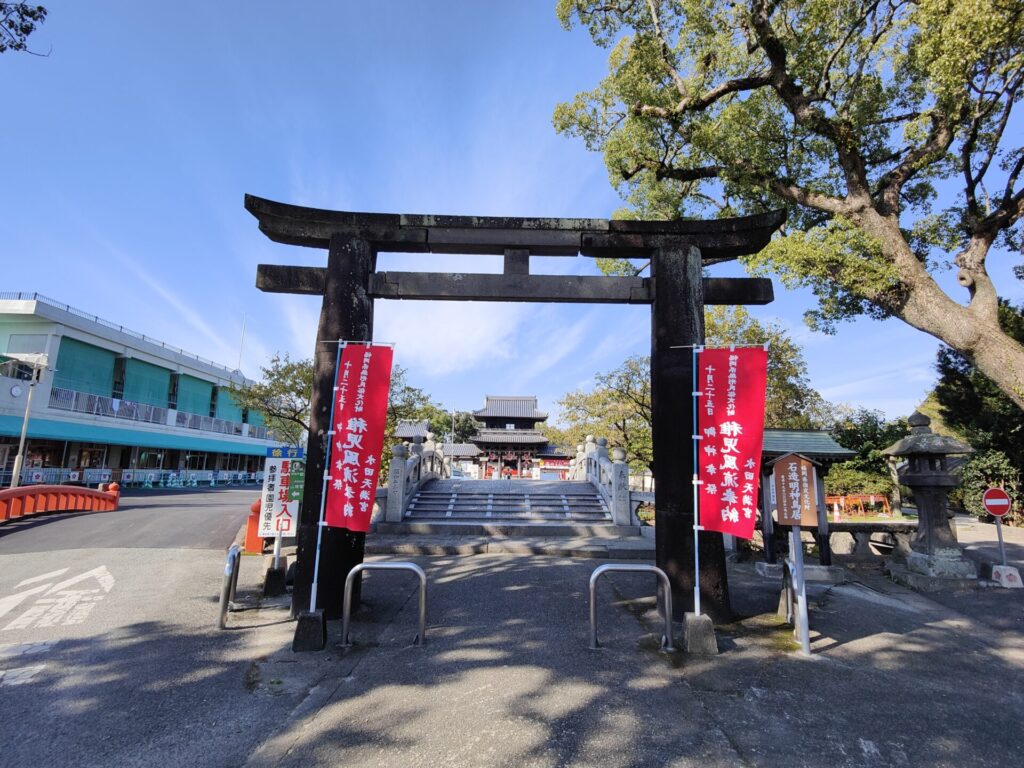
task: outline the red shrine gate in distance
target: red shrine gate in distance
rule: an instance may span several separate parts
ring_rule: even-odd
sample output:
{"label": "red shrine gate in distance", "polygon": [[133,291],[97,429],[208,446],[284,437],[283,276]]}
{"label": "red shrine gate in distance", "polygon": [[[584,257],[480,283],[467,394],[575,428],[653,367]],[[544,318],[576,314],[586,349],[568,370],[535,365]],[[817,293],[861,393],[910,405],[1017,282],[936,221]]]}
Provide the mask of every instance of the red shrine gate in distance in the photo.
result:
{"label": "red shrine gate in distance", "polygon": [[[292,609],[296,615],[310,604],[318,523],[337,340],[372,341],[374,299],[651,304],[651,386],[656,512],[656,564],[669,575],[677,615],[693,607],[693,441],[679,438],[694,434],[691,390],[694,358],[690,346],[703,342],[703,307],[708,304],[765,304],[773,301],[772,281],[762,278],[702,278],[702,267],[760,251],[785,219],[784,211],[718,220],[645,221],[355,213],[294,206],[247,195],[244,203],[264,234],[276,242],[328,250],[327,267],[258,265],[256,285],[261,291],[321,295],[322,304],[317,337],[305,490],[299,516],[297,564]],[[324,528],[318,577],[318,606],[327,618],[340,617],[344,582],[349,571],[363,559],[365,534],[337,528]],[[376,255],[382,252],[504,255],[504,274],[377,272]],[[529,256],[650,258],[651,277],[535,275],[529,273]],[[703,609],[717,622],[731,617],[722,534],[700,532],[700,590]]]}

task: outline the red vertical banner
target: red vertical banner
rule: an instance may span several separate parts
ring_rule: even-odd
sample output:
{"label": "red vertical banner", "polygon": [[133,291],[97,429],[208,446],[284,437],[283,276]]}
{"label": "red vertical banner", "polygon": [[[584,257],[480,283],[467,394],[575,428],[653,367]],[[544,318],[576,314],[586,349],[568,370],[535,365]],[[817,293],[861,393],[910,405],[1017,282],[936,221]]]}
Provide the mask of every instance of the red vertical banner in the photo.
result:
{"label": "red vertical banner", "polygon": [[698,353],[697,370],[698,390],[701,394],[698,401],[698,432],[699,522],[706,530],[717,531],[748,539],[752,537],[755,523],[763,437],[767,374],[767,352],[762,348],[704,349]]}
{"label": "red vertical banner", "polygon": [[329,526],[364,532],[369,530],[383,445],[393,354],[393,347],[366,343],[346,343],[340,357],[334,394],[334,413],[332,423],[329,474],[325,503],[325,522]]}

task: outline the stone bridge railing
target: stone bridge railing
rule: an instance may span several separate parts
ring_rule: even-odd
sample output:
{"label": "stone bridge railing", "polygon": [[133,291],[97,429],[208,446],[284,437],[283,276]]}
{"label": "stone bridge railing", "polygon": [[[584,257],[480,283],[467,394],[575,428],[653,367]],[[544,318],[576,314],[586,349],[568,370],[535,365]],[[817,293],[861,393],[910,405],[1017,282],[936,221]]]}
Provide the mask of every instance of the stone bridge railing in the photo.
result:
{"label": "stone bridge railing", "polygon": [[616,525],[636,525],[638,521],[635,515],[636,506],[631,502],[628,484],[629,472],[625,451],[619,448],[612,448],[610,457],[606,438],[595,438],[591,435],[586,437],[586,443],[577,446],[577,455],[570,465],[570,479],[589,482],[594,485],[610,510],[613,521]]}
{"label": "stone bridge railing", "polygon": [[443,452],[429,434],[425,442],[422,436],[415,436],[411,444],[396,444],[392,449],[393,457],[389,466],[388,488],[384,519],[388,522],[401,522],[405,511],[417,491],[428,481],[448,476],[449,469],[445,466]]}

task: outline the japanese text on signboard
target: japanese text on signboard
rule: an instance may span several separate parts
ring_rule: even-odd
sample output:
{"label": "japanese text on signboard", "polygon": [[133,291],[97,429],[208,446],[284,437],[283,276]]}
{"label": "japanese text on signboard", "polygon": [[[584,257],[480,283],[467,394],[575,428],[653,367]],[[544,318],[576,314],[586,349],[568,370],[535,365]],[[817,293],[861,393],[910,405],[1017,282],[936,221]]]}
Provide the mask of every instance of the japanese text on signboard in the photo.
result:
{"label": "japanese text on signboard", "polygon": [[[300,458],[280,458],[288,452],[280,449],[271,449],[272,453],[268,456],[264,469],[264,477],[258,535],[262,537],[285,536],[294,536],[296,523],[304,484],[304,461]],[[301,456],[301,450],[296,455]]]}
{"label": "japanese text on signboard", "polygon": [[817,525],[817,496],[815,467],[811,461],[797,454],[788,454],[776,460],[772,466],[775,503],[780,524],[813,527]]}
{"label": "japanese text on signboard", "polygon": [[763,432],[767,361],[767,352],[761,348],[705,349],[697,355],[698,390],[701,394],[698,400],[698,462],[700,523],[704,528],[746,538],[752,537],[756,513]]}
{"label": "japanese text on signboard", "polygon": [[334,418],[331,428],[329,479],[325,504],[325,520],[327,525],[365,532],[369,529],[383,443],[393,352],[392,347],[349,343],[343,348],[339,363],[334,394]]}

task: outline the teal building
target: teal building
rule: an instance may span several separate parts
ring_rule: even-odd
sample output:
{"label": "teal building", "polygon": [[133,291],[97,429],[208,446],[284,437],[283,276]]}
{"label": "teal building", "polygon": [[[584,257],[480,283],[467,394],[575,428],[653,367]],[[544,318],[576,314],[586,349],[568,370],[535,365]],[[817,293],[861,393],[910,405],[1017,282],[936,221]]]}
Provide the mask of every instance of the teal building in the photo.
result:
{"label": "teal building", "polygon": [[[228,386],[247,383],[239,372],[36,293],[0,293],[0,487],[9,484],[23,424],[28,411],[28,436],[21,483],[39,483],[120,481],[125,484],[212,482],[255,480],[267,448],[275,445],[259,413],[244,410],[232,399]],[[30,384],[34,375],[37,380],[29,405]]]}

